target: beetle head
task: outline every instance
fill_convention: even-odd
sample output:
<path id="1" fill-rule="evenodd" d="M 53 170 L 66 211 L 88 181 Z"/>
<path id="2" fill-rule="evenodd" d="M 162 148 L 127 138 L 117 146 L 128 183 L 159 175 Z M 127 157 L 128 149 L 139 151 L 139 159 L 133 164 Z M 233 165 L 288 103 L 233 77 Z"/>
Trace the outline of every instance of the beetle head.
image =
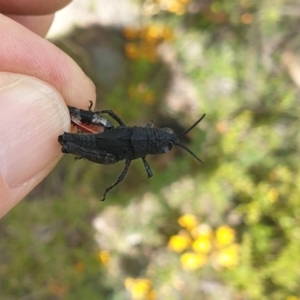
<path id="1" fill-rule="evenodd" d="M 161 137 L 160 140 L 160 144 L 159 149 L 161 149 L 160 153 L 166 153 L 172 150 L 174 146 L 175 145 L 179 142 L 179 138 L 175 135 L 173 130 L 171 128 L 165 127 L 167 128 L 162 128 L 162 132 L 164 132 Z"/>

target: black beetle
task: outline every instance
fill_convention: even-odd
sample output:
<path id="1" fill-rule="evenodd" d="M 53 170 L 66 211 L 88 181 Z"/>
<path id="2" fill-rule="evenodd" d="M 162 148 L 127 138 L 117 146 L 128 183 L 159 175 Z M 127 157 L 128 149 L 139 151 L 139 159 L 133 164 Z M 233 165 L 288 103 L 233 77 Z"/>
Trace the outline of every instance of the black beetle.
<path id="1" fill-rule="evenodd" d="M 141 158 L 149 179 L 153 174 L 151 168 L 146 159 L 146 155 L 153 155 L 162 154 L 171 151 L 174 146 L 178 146 L 184 149 L 192 155 L 197 160 L 202 163 L 201 159 L 197 157 L 194 153 L 185 146 L 179 143 L 179 137 L 186 134 L 194 128 L 205 116 L 205 114 L 188 129 L 177 136 L 170 128 L 153 128 L 153 122 L 147 123 L 145 127 L 133 126 L 126 126 L 122 120 L 111 110 L 104 110 L 96 112 L 92 112 L 89 107 L 89 111 L 80 110 L 79 113 L 85 114 L 85 122 L 93 124 L 92 120 L 98 115 L 106 113 L 119 123 L 120 127 L 114 128 L 101 117 L 101 124 L 106 130 L 100 133 L 85 133 L 79 134 L 65 133 L 59 136 L 58 140 L 62 147 L 61 149 L 63 153 L 67 153 L 74 154 L 77 159 L 83 158 L 96 163 L 103 164 L 113 164 L 125 159 L 125 167 L 119 176 L 116 182 L 107 188 L 103 195 L 102 201 L 104 201 L 107 193 L 124 179 L 126 175 L 132 160 Z M 80 114 L 78 119 L 82 118 Z M 108 124 L 107 129 L 105 124 Z"/>

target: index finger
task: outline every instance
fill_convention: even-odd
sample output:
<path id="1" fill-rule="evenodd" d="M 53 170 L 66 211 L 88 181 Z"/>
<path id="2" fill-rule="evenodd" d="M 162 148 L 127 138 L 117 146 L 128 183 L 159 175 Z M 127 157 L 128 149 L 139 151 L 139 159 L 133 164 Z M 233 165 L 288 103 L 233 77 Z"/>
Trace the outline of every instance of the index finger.
<path id="1" fill-rule="evenodd" d="M 35 77 L 40 79 L 48 83 L 58 90 L 68 105 L 85 108 L 86 109 L 89 100 L 95 101 L 95 88 L 93 83 L 84 73 L 81 69 L 70 57 L 48 41 L 33 33 L 21 25 L 6 17 L 0 14 L 0 34 L 2 42 L 0 45 L 0 71 L 4 72 L 19 73 Z"/>
<path id="2" fill-rule="evenodd" d="M 1 13 L 9 14 L 28 15 L 45 15 L 54 13 L 65 6 L 71 2 L 71 0 L 53 0 L 49 1 L 33 0 L 0 0 Z"/>

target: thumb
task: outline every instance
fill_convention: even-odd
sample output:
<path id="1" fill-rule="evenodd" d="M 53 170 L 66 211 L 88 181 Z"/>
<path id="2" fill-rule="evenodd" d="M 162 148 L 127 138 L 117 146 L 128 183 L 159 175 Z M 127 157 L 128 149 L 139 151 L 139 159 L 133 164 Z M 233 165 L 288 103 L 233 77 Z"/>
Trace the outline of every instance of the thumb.
<path id="1" fill-rule="evenodd" d="M 54 167 L 61 156 L 60 146 L 57 141 L 57 136 L 64 131 L 68 131 L 70 125 L 69 114 L 65 104 L 59 93 L 52 87 L 44 82 L 35 78 L 19 74 L 7 73 L 0 73 L 0 218 L 15 205 L 45 177 Z"/>

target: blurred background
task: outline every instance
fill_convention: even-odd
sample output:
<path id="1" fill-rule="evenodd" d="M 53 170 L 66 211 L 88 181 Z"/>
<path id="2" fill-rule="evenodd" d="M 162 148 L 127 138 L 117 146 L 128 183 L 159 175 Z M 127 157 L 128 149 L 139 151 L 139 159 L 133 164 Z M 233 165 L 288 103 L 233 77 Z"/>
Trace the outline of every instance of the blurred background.
<path id="1" fill-rule="evenodd" d="M 203 113 L 207 114 L 205 119 L 181 141 L 206 163 L 201 165 L 185 151 L 174 149 L 171 153 L 147 158 L 154 172 L 154 177 L 148 180 L 141 160 L 134 161 L 125 180 L 108 195 L 105 202 L 99 202 L 106 187 L 115 181 L 124 167 L 124 162 L 109 166 L 98 165 L 66 155 L 51 174 L 31 194 L 0 221 L 0 299 L 14 300 L 57 299 L 84 299 L 143 300 L 166 299 L 242 300 L 255 299 L 300 300 L 300 192 L 299 150 L 300 22 L 300 2 L 287 0 L 235 1 L 213 0 L 77 0 L 58 13 L 49 35 L 50 40 L 74 59 L 97 86 L 97 109 L 113 109 L 129 125 L 143 125 L 154 119 L 156 127 L 170 127 L 178 134 L 195 122 Z"/>

